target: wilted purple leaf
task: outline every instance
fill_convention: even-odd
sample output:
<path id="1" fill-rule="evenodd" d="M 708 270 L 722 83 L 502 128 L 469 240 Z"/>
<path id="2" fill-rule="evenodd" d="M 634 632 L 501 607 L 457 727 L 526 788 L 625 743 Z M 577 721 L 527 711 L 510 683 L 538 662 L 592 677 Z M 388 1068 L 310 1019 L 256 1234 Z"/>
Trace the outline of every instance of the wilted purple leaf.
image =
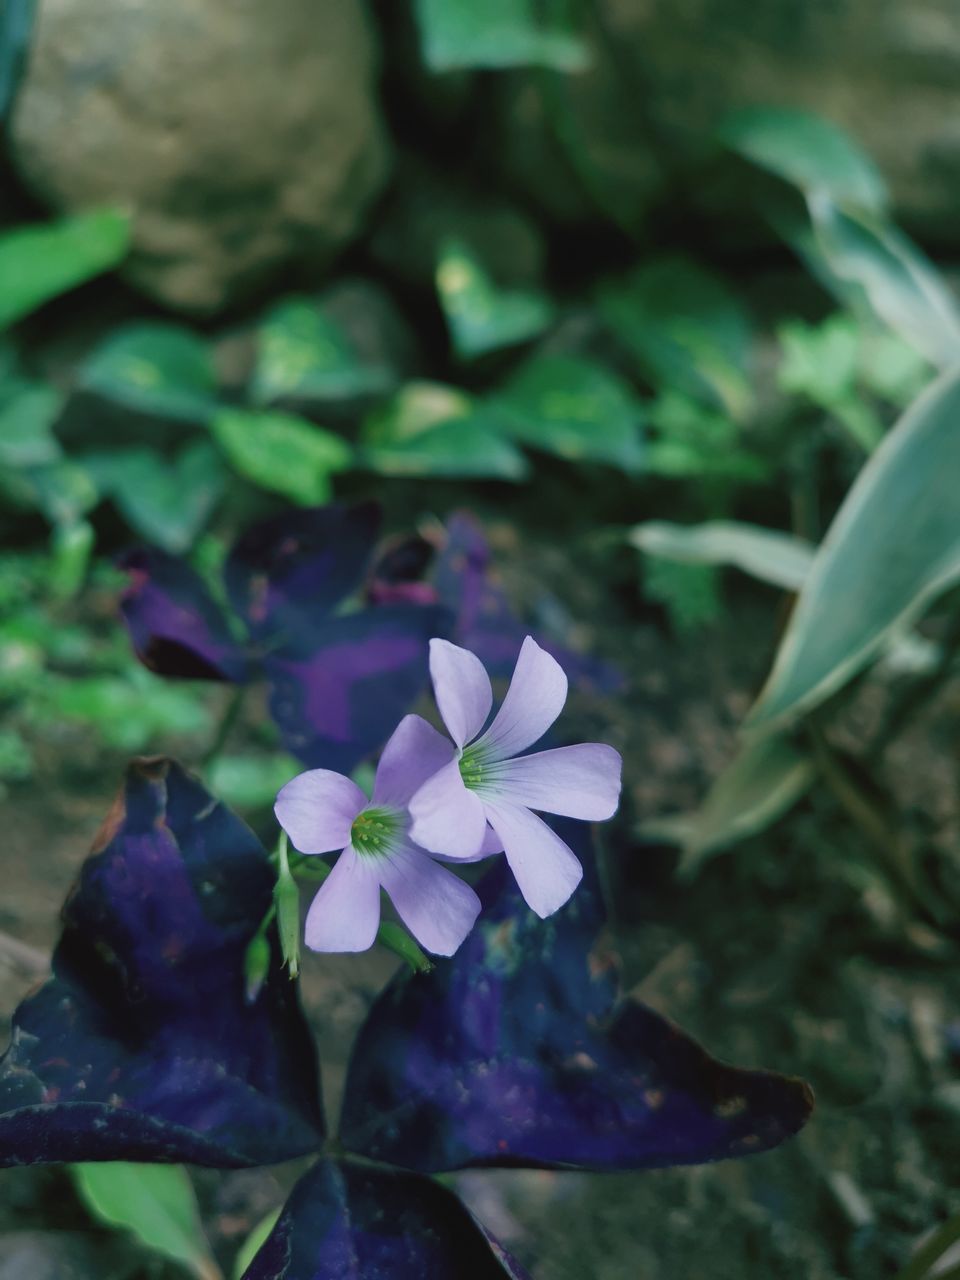
<path id="1" fill-rule="evenodd" d="M 371 502 L 348 506 L 336 504 L 305 510 L 293 510 L 252 525 L 240 536 L 230 553 L 224 569 L 225 584 L 233 608 L 244 621 L 254 641 L 266 651 L 288 644 L 301 645 L 303 631 L 325 620 L 332 610 L 360 584 L 380 527 L 380 509 Z"/>
<path id="2" fill-rule="evenodd" d="M 270 1236 L 243 1275 L 242 1280 L 528 1280 L 525 1272 L 490 1238 L 453 1194 L 432 1180 L 415 1174 L 360 1166 L 349 1161 L 322 1161 L 315 1165 L 296 1186 Z"/>
<path id="3" fill-rule="evenodd" d="M 450 615 L 439 606 L 385 605 L 303 627 L 296 643 L 289 643 L 264 657 L 264 667 L 270 687 L 270 711 L 287 749 L 309 767 L 350 772 L 357 763 L 385 741 L 426 683 L 428 668 L 428 642 L 431 637 L 447 633 Z"/>
<path id="4" fill-rule="evenodd" d="M 53 957 L 54 976 L 14 1013 L 12 1042 L 0 1065 L 0 1164 L 104 1160 L 182 1162 L 228 1167 L 279 1161 L 314 1150 L 322 1140 L 323 1125 L 315 1051 L 292 984 L 281 971 L 276 944 L 269 974 L 255 1003 L 245 1002 L 244 953 L 270 904 L 273 878 L 266 853 L 251 831 L 173 761 L 144 759 L 131 765 L 126 783 L 65 905 L 62 937 Z"/>
<path id="5" fill-rule="evenodd" d="M 241 647 L 235 643 L 226 618 L 211 596 L 199 575 L 185 562 L 156 549 L 144 548 L 128 552 L 117 563 L 130 574 L 129 584 L 122 595 L 120 607 L 138 657 L 148 668 L 163 676 L 226 681 L 242 683 L 249 677 L 249 665 Z"/>
<path id="6" fill-rule="evenodd" d="M 597 948 L 599 897 L 589 866 L 589 838 L 577 824 L 556 821 L 557 830 L 585 863 L 585 881 L 566 907 L 544 922 L 527 910 L 499 867 L 478 889 L 486 910 L 458 954 L 426 975 L 399 975 L 375 1004 L 356 1042 L 349 1072 L 342 1119 L 342 1139 L 348 1150 L 426 1173 L 487 1165 L 617 1170 L 703 1162 L 770 1149 L 801 1128 L 811 1109 L 810 1091 L 803 1082 L 763 1072 L 738 1070 L 715 1060 L 660 1015 L 633 1002 L 618 1002 L 616 970 Z"/>

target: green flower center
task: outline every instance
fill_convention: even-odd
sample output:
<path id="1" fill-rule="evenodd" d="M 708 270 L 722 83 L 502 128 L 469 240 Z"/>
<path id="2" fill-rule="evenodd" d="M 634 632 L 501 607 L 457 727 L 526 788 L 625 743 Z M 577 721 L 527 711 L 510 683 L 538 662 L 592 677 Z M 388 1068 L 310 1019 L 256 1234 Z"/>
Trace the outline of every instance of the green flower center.
<path id="1" fill-rule="evenodd" d="M 401 831 L 402 817 L 400 811 L 387 807 L 370 807 L 361 811 L 354 820 L 351 829 L 351 844 L 359 855 L 367 857 L 383 857 L 391 852 Z"/>
<path id="2" fill-rule="evenodd" d="M 479 790 L 492 779 L 493 763 L 490 758 L 489 749 L 482 747 L 477 744 L 472 744 L 463 750 L 459 763 L 460 774 L 466 788 L 474 791 Z"/>

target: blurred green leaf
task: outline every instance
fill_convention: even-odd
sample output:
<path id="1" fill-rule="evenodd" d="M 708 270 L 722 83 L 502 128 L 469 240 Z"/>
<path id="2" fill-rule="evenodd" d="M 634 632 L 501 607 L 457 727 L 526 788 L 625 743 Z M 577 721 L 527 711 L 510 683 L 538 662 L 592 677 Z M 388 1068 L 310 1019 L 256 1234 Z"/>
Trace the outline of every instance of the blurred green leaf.
<path id="1" fill-rule="evenodd" d="M 252 395 L 258 403 L 267 403 L 282 398 L 328 400 L 343 399 L 386 391 L 394 385 L 395 375 L 388 367 L 363 364 L 338 325 L 328 318 L 316 303 L 306 298 L 288 298 L 273 307 L 259 328 L 259 348 L 252 383 Z"/>
<path id="2" fill-rule="evenodd" d="M 707 857 L 764 829 L 794 805 L 811 786 L 815 775 L 815 765 L 782 736 L 772 736 L 745 744 L 727 768 L 714 782 L 700 809 L 692 815 L 653 821 L 641 827 L 642 833 L 651 837 L 663 836 L 683 845 L 679 871 L 686 876 L 694 875 Z"/>
<path id="3" fill-rule="evenodd" d="M 180 421 L 205 422 L 217 407 L 217 378 L 207 343 L 188 329 L 166 322 L 141 322 L 124 326 L 113 333 L 91 354 L 80 371 L 80 384 L 110 400 L 142 413 Z"/>
<path id="4" fill-rule="evenodd" d="M 522 443 L 573 461 L 588 460 L 608 463 L 633 474 L 642 468 L 644 454 L 640 431 L 642 407 L 628 384 L 602 366 L 582 358 L 538 355 L 523 364 L 492 402 L 507 434 Z"/>
<path id="5" fill-rule="evenodd" d="M 233 1269 L 233 1280 L 242 1280 L 245 1274 L 259 1251 L 271 1233 L 280 1216 L 282 1209 L 278 1208 L 271 1211 L 263 1217 L 251 1231 L 238 1250 Z"/>
<path id="6" fill-rule="evenodd" d="M 10 325 L 53 298 L 115 266 L 125 257 L 129 243 L 129 218 L 114 210 L 101 210 L 42 225 L 31 225 L 4 232 L 0 237 L 0 279 L 3 283 L 0 299 L 0 328 Z"/>
<path id="7" fill-rule="evenodd" d="M 498 430 L 495 416 L 457 389 L 429 382 L 411 382 L 368 417 L 363 430 L 362 464 L 381 474 L 401 476 L 498 478 L 518 481 L 528 474 L 528 465 L 525 459 Z"/>
<path id="8" fill-rule="evenodd" d="M 468 247 L 460 241 L 448 240 L 443 246 L 436 273 L 437 287 L 456 353 L 467 360 L 500 348 L 520 343 L 541 334 L 554 320 L 554 306 L 545 294 L 529 291 L 506 291 L 497 289 Z"/>
<path id="9" fill-rule="evenodd" d="M 752 329 L 745 307 L 722 280 L 683 257 L 669 257 L 647 263 L 620 280 L 602 285 L 598 299 L 601 315 L 609 328 L 636 360 L 641 371 L 657 387 L 677 390 L 722 407 L 735 418 L 744 417 L 753 398 L 747 373 Z"/>
<path id="10" fill-rule="evenodd" d="M 272 806 L 278 791 L 298 773 L 302 771 L 302 767 L 293 757 L 280 753 L 265 756 L 219 755 L 207 769 L 207 779 L 210 790 L 228 805 L 248 810 Z"/>
<path id="11" fill-rule="evenodd" d="M 469 68 L 505 68 L 529 65 L 546 67 L 562 71 L 579 71 L 589 65 L 589 53 L 586 46 L 574 33 L 571 23 L 562 12 L 558 20 L 556 6 L 543 10 L 532 0 L 487 0 L 481 7 L 468 0 L 415 0 L 425 62 L 431 70 L 438 72 Z"/>
<path id="12" fill-rule="evenodd" d="M 804 190 L 822 189 L 838 202 L 878 211 L 885 209 L 888 197 L 882 177 L 873 162 L 845 132 L 821 116 L 785 107 L 749 107 L 733 112 L 720 126 L 719 136 L 726 145 L 760 167 Z"/>
<path id="13" fill-rule="evenodd" d="M 201 1280 L 222 1280 L 222 1274 L 213 1258 L 203 1230 L 193 1187 L 186 1169 L 176 1165 L 107 1162 L 71 1165 L 70 1169 L 78 1193 L 94 1217 L 112 1227 L 129 1231 L 146 1247 L 184 1266 Z"/>
<path id="14" fill-rule="evenodd" d="M 952 367 L 960 358 L 960 310 L 938 271 L 910 240 L 889 223 L 873 215 L 842 210 L 824 194 L 814 192 L 808 198 L 816 248 L 822 255 L 830 271 L 853 290 L 862 310 L 869 310 L 886 326 L 896 332 L 939 369 Z"/>
<path id="15" fill-rule="evenodd" d="M 169 552 L 180 555 L 190 549 L 223 493 L 226 478 L 219 453 L 209 440 L 198 440 L 171 459 L 149 449 L 134 449 L 106 454 L 87 455 L 82 461 L 102 492 L 110 497 L 134 531 Z"/>
<path id="16" fill-rule="evenodd" d="M 15 468 L 44 465 L 57 461 L 61 456 L 60 445 L 51 430 L 63 406 L 63 395 L 51 386 L 18 378 L 11 383 L 0 383 L 0 466 Z"/>
<path id="17" fill-rule="evenodd" d="M 689 564 L 732 565 L 758 579 L 791 591 L 799 591 L 809 573 L 816 549 L 812 544 L 792 535 L 749 524 L 730 521 L 712 521 L 697 525 L 687 526 L 652 520 L 635 526 L 629 534 L 630 542 L 645 553 Z"/>
<path id="18" fill-rule="evenodd" d="M 892 635 L 910 625 L 934 597 L 960 578 L 960 502 L 957 497 L 960 465 L 960 372 L 945 374 L 919 397 L 869 458 L 841 506 L 815 558 L 779 648 L 773 670 L 747 723 L 768 729 L 791 722 L 827 698 L 879 654 Z"/>
<path id="19" fill-rule="evenodd" d="M 353 450 L 343 439 L 303 418 L 278 411 L 250 411 L 224 409 L 212 421 L 213 434 L 234 468 L 244 477 L 263 488 L 274 491 L 301 505 L 323 504 L 331 497 L 330 475 L 349 468 L 353 462 Z"/>

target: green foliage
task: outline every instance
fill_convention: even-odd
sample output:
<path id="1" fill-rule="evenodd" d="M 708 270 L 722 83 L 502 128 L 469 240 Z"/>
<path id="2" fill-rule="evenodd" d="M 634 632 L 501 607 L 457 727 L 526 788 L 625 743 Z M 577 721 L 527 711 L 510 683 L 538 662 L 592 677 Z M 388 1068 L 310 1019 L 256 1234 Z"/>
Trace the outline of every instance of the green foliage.
<path id="1" fill-rule="evenodd" d="M 183 1266 L 200 1280 L 222 1280 L 222 1274 L 214 1260 L 202 1228 L 194 1190 L 187 1171 L 181 1166 L 173 1165 L 107 1162 L 71 1165 L 70 1170 L 78 1192 L 92 1216 L 109 1226 L 130 1232 L 147 1248 Z"/>
<path id="2" fill-rule="evenodd" d="M 0 280 L 4 281 L 0 299 L 0 329 L 11 325 L 53 298 L 119 264 L 126 254 L 129 241 L 129 224 L 127 216 L 112 210 L 101 210 L 42 225 L 30 225 L 0 234 Z"/>
<path id="3" fill-rule="evenodd" d="M 523 342 L 541 334 L 554 320 L 554 306 L 544 294 L 528 291 L 501 291 L 496 288 L 466 244 L 460 241 L 449 241 L 443 247 L 436 273 L 437 288 L 450 330 L 455 352 L 464 359 L 471 359 L 495 350 Z"/>
<path id="4" fill-rule="evenodd" d="M 190 422 L 205 422 L 217 406 L 217 378 L 207 344 L 188 329 L 170 323 L 145 322 L 120 326 L 91 355 L 79 371 L 82 386 L 135 411 L 159 417 Z"/>
<path id="5" fill-rule="evenodd" d="M 915 402 L 869 459 L 842 505 L 816 557 L 778 651 L 773 671 L 751 715 L 751 724 L 769 729 L 790 723 L 819 704 L 877 656 L 892 635 L 910 625 L 934 598 L 960 577 L 960 503 L 957 499 L 957 478 L 960 474 L 960 374 L 944 375 Z"/>
<path id="6" fill-rule="evenodd" d="M 339 327 L 326 316 L 318 304 L 306 298 L 286 298 L 269 310 L 258 331 L 258 354 L 250 391 L 255 402 L 265 404 L 282 399 L 293 399 L 325 401 L 379 393 L 391 388 L 395 379 L 391 369 L 363 362 Z"/>
<path id="7" fill-rule="evenodd" d="M 431 70 L 438 72 L 469 68 L 501 69 L 527 65 L 541 66 L 563 71 L 581 71 L 589 62 L 588 50 L 575 35 L 565 6 L 541 6 L 534 0 L 490 0 L 480 7 L 467 0 L 417 0 L 416 9 L 425 61 Z"/>
<path id="8" fill-rule="evenodd" d="M 217 414 L 211 425 L 214 436 L 237 472 L 260 487 L 276 492 L 301 505 L 323 504 L 331 497 L 330 476 L 350 466 L 353 456 L 351 448 L 339 437 L 300 417 L 277 411 L 255 411 L 224 409 Z"/>

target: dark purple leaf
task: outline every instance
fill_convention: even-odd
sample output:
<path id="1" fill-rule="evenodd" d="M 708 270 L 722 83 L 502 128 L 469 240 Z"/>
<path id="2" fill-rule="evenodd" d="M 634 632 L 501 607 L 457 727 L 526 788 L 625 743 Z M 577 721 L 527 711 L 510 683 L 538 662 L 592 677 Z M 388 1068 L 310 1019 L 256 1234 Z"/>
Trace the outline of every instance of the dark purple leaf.
<path id="1" fill-rule="evenodd" d="M 228 681 L 243 683 L 249 677 L 248 663 L 241 649 L 233 640 L 226 618 L 211 596 L 199 575 L 185 562 L 156 549 L 143 548 L 126 553 L 117 563 L 130 574 L 130 581 L 119 603 L 138 658 L 150 669 L 163 676 Z"/>
<path id="2" fill-rule="evenodd" d="M 348 506 L 333 504 L 324 507 L 292 511 L 254 524 L 241 535 L 230 553 L 223 574 L 232 606 L 245 622 L 255 643 L 265 651 L 292 643 L 300 645 L 302 632 L 323 621 L 335 606 L 360 585 L 379 530 L 380 512 L 375 502 Z"/>
<path id="3" fill-rule="evenodd" d="M 14 1013 L 12 1043 L 0 1064 L 0 1164 L 90 1160 L 184 1161 L 224 1168 L 279 1161 L 317 1149 L 323 1132 L 316 1053 L 292 984 L 281 970 L 275 937 L 273 962 L 266 983 L 252 1006 L 244 998 L 244 951 L 271 902 L 273 876 L 266 853 L 251 830 L 171 760 L 142 760 L 130 766 L 126 783 L 64 908 L 63 933 L 53 959 L 54 977 Z"/>
<path id="4" fill-rule="evenodd" d="M 448 633 L 450 618 L 443 608 L 397 605 L 373 608 L 326 621 L 302 630 L 299 642 L 265 656 L 264 666 L 270 686 L 270 711 L 287 749 L 306 765 L 350 772 L 357 763 L 383 744 L 424 687 L 428 673 L 428 640 Z"/>
<path id="5" fill-rule="evenodd" d="M 765 1072 L 743 1071 L 721 1064 L 658 1014 L 630 1001 L 618 1003 L 615 965 L 596 947 L 600 912 L 590 862 L 588 828 L 556 820 L 556 829 L 580 856 L 588 873 L 567 907 L 545 922 L 526 909 L 500 866 L 479 888 L 485 909 L 475 930 L 451 961 L 440 961 L 429 975 L 400 975 L 377 1000 L 354 1046 L 343 1109 L 342 1140 L 351 1151 L 423 1172 L 489 1165 L 617 1170 L 705 1162 L 771 1148 L 801 1128 L 812 1106 L 805 1083 Z"/>
<path id="6" fill-rule="evenodd" d="M 525 1272 L 490 1238 L 453 1194 L 429 1178 L 403 1172 L 359 1166 L 351 1162 L 324 1160 L 315 1165 L 295 1187 L 274 1229 L 241 1280 L 528 1280 Z"/>

